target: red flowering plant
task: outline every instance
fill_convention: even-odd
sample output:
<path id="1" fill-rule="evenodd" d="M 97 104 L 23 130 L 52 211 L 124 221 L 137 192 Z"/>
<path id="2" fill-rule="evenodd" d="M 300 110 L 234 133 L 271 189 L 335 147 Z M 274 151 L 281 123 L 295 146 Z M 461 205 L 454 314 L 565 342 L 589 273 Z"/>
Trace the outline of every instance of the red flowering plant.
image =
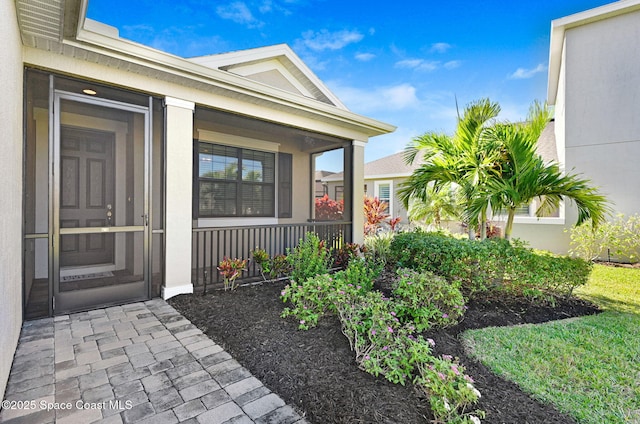
<path id="1" fill-rule="evenodd" d="M 224 279 L 224 287 L 225 291 L 229 289 L 233 290 L 237 287 L 236 282 L 237 278 L 241 275 L 241 272 L 246 270 L 245 268 L 247 263 L 247 259 L 243 260 L 236 258 L 228 258 L 225 256 L 217 268 L 220 273 Z"/>
<path id="2" fill-rule="evenodd" d="M 315 198 L 315 218 L 318 220 L 327 220 L 332 221 L 341 220 L 343 216 L 344 204 L 344 200 L 336 201 L 332 199 L 326 194 L 321 198 Z"/>

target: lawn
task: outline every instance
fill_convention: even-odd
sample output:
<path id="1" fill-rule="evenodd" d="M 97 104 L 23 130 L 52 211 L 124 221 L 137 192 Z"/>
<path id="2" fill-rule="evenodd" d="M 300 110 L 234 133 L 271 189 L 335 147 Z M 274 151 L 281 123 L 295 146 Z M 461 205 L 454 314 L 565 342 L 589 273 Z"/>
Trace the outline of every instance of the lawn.
<path id="1" fill-rule="evenodd" d="M 575 293 L 600 305 L 606 311 L 597 315 L 552 322 L 544 324 L 474 330 L 465 333 L 465 341 L 475 356 L 498 374 L 515 382 L 526 392 L 543 401 L 551 403 L 581 423 L 640 423 L 640 315 L 640 269 L 609 267 L 596 265 L 588 285 Z"/>

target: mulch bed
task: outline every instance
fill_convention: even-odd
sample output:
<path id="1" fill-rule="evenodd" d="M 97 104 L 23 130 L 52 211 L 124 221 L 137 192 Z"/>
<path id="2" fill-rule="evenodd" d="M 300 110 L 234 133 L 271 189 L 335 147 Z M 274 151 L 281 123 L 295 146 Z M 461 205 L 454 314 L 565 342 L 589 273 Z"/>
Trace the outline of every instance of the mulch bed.
<path id="1" fill-rule="evenodd" d="M 271 389 L 289 404 L 299 409 L 310 423 L 318 424 L 337 423 L 426 423 L 433 419 L 427 401 L 410 385 L 404 386 L 391 384 L 382 377 L 376 378 L 358 369 L 346 338 L 341 332 L 338 319 L 331 316 L 321 318 L 318 326 L 308 331 L 298 331 L 296 320 L 279 318 L 284 306 L 278 296 L 286 283 L 271 283 L 242 288 L 232 292 L 217 291 L 206 295 L 180 295 L 168 301 Z M 457 326 L 424 335 L 436 341 L 435 353 L 457 356 L 483 395 L 476 407 L 486 411 L 485 423 L 576 423 L 573 419 L 560 413 L 552 406 L 543 404 L 524 393 L 513 383 L 498 377 L 481 364 L 467 356 L 458 335 L 467 329 L 528 323 L 538 323 L 596 313 L 597 308 L 586 302 L 576 299 L 559 302 L 555 307 L 534 307 L 521 299 L 497 298 L 477 298 L 469 303 L 464 319 Z"/>

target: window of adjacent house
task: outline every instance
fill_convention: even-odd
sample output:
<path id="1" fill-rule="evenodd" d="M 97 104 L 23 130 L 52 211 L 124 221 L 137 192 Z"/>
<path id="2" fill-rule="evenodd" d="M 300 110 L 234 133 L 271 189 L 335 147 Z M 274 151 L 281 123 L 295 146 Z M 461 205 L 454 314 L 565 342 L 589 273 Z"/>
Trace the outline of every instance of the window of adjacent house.
<path id="1" fill-rule="evenodd" d="M 393 215 L 392 206 L 392 181 L 376 181 L 374 185 L 375 195 L 379 200 L 386 202 L 388 206 L 387 208 L 387 212 L 389 215 Z"/>
<path id="2" fill-rule="evenodd" d="M 275 217 L 275 153 L 258 151 L 236 147 L 226 146 L 200 142 L 198 146 L 198 168 L 197 173 L 198 207 L 199 217 Z"/>

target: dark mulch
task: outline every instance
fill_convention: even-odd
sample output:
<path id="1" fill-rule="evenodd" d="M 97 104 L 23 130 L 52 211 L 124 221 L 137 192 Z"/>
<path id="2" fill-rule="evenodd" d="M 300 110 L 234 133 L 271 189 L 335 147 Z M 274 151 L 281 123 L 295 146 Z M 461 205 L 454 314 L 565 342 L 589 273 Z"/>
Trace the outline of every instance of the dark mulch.
<path id="1" fill-rule="evenodd" d="M 391 384 L 381 377 L 377 378 L 357 369 L 347 339 L 341 334 L 339 322 L 335 317 L 323 317 L 317 328 L 300 332 L 294 319 L 283 319 L 279 317 L 284 305 L 279 298 L 284 282 L 240 288 L 233 292 L 216 292 L 206 295 L 182 295 L 169 300 L 172 305 L 225 349 L 269 388 L 280 395 L 286 402 L 304 412 L 308 421 L 317 424 L 340 423 L 427 423 L 432 419 L 427 400 L 421 397 L 411 385 L 405 386 Z M 503 298 L 478 298 L 468 304 L 469 308 L 462 322 L 453 328 L 427 334 L 436 341 L 436 353 L 457 356 L 466 367 L 482 394 L 478 407 L 486 411 L 485 423 L 575 423 L 572 419 L 558 412 L 554 407 L 540 403 L 522 392 L 516 385 L 495 375 L 481 364 L 467 356 L 458 336 L 463 330 L 489 326 L 535 323 L 596 313 L 597 309 L 588 303 L 575 299 L 559 302 L 555 308 L 533 306 L 520 300 Z"/>

